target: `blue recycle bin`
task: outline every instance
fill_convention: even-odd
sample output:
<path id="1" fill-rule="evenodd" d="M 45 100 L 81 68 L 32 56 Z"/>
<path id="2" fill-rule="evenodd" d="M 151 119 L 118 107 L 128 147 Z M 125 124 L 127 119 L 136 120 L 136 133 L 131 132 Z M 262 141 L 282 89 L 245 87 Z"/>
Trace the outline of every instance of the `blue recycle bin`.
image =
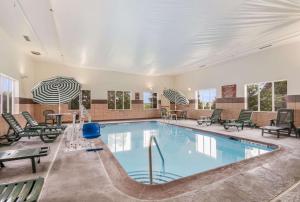
<path id="1" fill-rule="evenodd" d="M 98 123 L 85 123 L 83 126 L 83 130 L 82 128 L 83 133 L 83 137 L 87 139 L 92 139 L 97 138 L 101 136 L 100 131 L 100 124 Z"/>

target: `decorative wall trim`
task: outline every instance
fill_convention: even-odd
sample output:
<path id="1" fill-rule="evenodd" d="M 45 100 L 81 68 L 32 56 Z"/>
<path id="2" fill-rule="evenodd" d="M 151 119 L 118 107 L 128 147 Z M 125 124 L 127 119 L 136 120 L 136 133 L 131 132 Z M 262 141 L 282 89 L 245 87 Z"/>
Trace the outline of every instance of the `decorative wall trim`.
<path id="1" fill-rule="evenodd" d="M 15 103 L 18 104 L 38 104 L 34 102 L 32 98 L 26 98 L 18 97 L 16 98 L 15 99 Z"/>
<path id="2" fill-rule="evenodd" d="M 245 102 L 245 98 L 243 97 L 239 97 L 235 98 L 218 98 L 216 99 L 216 103 L 243 103 Z"/>
<path id="3" fill-rule="evenodd" d="M 92 99 L 92 104 L 107 104 L 108 102 L 109 101 L 102 99 L 104 100 L 100 99 Z"/>
<path id="4" fill-rule="evenodd" d="M 143 100 L 132 100 L 131 103 L 134 104 L 143 104 Z"/>
<path id="5" fill-rule="evenodd" d="M 300 102 L 300 95 L 287 95 L 286 99 L 288 103 L 289 102 Z"/>

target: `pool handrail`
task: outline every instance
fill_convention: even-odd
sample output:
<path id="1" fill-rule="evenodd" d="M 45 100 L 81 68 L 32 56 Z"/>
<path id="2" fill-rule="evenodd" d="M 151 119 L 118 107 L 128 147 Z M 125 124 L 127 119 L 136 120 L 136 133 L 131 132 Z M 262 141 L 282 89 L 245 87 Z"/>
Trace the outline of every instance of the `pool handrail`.
<path id="1" fill-rule="evenodd" d="M 155 136 L 153 134 L 150 138 L 148 151 L 149 159 L 149 176 L 150 184 L 153 184 L 153 180 L 152 165 L 152 142 L 153 140 L 155 144 L 161 158 L 162 162 L 163 172 L 165 171 L 165 161 L 159 146 Z"/>

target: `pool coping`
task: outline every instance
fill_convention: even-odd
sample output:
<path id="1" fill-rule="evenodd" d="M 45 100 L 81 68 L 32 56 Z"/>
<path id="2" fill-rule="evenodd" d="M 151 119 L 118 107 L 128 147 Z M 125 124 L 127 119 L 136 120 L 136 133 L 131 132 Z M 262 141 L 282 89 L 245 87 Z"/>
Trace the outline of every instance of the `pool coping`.
<path id="1" fill-rule="evenodd" d="M 276 158 L 277 155 L 287 152 L 286 148 L 282 146 L 257 140 L 253 140 L 248 138 L 238 137 L 219 132 L 214 132 L 182 125 L 171 123 L 166 123 L 177 126 L 206 132 L 216 135 L 219 135 L 229 137 L 233 137 L 239 139 L 266 145 L 276 147 L 273 151 L 254 157 L 222 166 L 199 173 L 177 179 L 168 183 L 152 185 L 143 184 L 136 181 L 129 177 L 127 173 L 105 143 L 100 138 L 97 144 L 105 149 L 99 153 L 100 158 L 112 184 L 120 191 L 134 198 L 148 200 L 157 200 L 175 197 L 179 195 L 193 191 L 200 187 L 203 187 L 217 181 L 219 181 L 241 172 L 249 170 L 258 166 L 264 163 L 272 157 Z M 142 121 L 125 121 L 121 122 L 111 122 L 114 123 L 123 123 L 144 122 Z M 163 123 L 161 120 L 154 120 Z M 155 121 L 153 120 L 147 120 L 150 121 Z"/>

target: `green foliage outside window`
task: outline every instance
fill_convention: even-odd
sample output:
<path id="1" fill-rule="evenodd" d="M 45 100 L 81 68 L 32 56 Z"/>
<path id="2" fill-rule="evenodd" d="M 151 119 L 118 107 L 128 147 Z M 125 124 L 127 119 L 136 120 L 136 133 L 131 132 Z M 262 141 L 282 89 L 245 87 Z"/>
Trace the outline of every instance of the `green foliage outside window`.
<path id="1" fill-rule="evenodd" d="M 272 83 L 270 82 L 266 83 L 262 83 L 260 86 L 260 111 L 272 111 Z"/>
<path id="2" fill-rule="evenodd" d="M 123 101 L 124 103 L 123 96 L 123 91 L 116 91 L 116 109 L 123 109 Z"/>
<path id="3" fill-rule="evenodd" d="M 281 108 L 286 108 L 287 106 L 286 100 L 287 90 L 287 81 L 280 81 L 278 82 L 274 82 L 274 89 L 275 109 L 276 111 Z"/>
<path id="4" fill-rule="evenodd" d="M 131 95 L 130 91 L 108 91 L 108 109 L 130 109 L 131 107 Z"/>
<path id="5" fill-rule="evenodd" d="M 253 111 L 257 111 L 258 109 L 258 85 L 252 84 L 254 85 L 248 85 L 247 88 L 247 97 L 248 109 Z"/>
<path id="6" fill-rule="evenodd" d="M 108 109 L 115 109 L 115 91 L 108 91 Z"/>
<path id="7" fill-rule="evenodd" d="M 157 93 L 148 92 L 144 92 L 143 96 L 144 108 L 145 109 L 156 109 L 158 105 L 157 102 L 158 102 L 157 97 Z"/>
<path id="8" fill-rule="evenodd" d="M 281 108 L 286 108 L 287 106 L 286 102 L 287 88 L 287 81 L 278 81 L 276 82 L 264 82 L 266 83 L 253 84 L 247 85 L 247 101 L 248 107 L 246 107 L 250 110 L 257 111 L 272 111 L 273 109 L 276 111 Z M 273 91 L 274 93 L 274 102 L 273 101 Z"/>
<path id="9" fill-rule="evenodd" d="M 129 91 L 125 91 L 124 94 L 124 109 L 130 109 L 131 99 L 130 92 Z"/>

